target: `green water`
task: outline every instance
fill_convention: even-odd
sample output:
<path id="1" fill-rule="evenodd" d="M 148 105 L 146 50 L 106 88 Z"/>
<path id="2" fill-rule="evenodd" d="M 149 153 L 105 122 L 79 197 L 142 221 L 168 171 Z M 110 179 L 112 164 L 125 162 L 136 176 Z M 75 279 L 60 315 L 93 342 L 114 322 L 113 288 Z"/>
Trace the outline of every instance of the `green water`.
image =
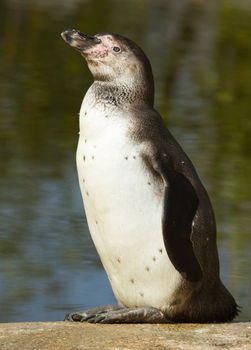
<path id="1" fill-rule="evenodd" d="M 0 0 L 0 184 L 0 321 L 53 320 L 62 319 L 65 312 L 81 308 L 115 302 L 111 290 L 89 235 L 78 186 L 75 164 L 75 153 L 78 134 L 78 114 L 82 98 L 92 79 L 82 58 L 60 39 L 60 31 L 69 28 L 76 28 L 92 34 L 103 31 L 117 32 L 133 38 L 145 51 L 152 62 L 156 83 L 156 107 L 164 117 L 168 126 L 193 161 L 211 197 L 216 213 L 218 228 L 218 245 L 220 254 L 222 279 L 243 308 L 239 319 L 248 320 L 251 316 L 251 276 L 250 272 L 251 260 L 250 250 L 251 236 L 251 188 L 250 184 L 251 170 L 251 1 L 195 0 L 117 1 L 113 0 L 97 1 Z"/>

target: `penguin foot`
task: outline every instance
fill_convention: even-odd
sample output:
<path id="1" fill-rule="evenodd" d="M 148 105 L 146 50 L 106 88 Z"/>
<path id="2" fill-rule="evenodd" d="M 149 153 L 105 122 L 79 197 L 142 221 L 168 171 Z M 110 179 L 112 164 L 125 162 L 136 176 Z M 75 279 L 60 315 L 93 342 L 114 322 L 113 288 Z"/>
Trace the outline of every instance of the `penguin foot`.
<path id="1" fill-rule="evenodd" d="M 126 308 L 117 306 L 119 307 L 109 307 L 99 308 L 88 310 L 84 312 L 73 313 L 66 316 L 66 320 L 83 322 L 96 323 L 104 323 L 108 324 L 119 323 L 164 323 L 168 322 L 165 316 L 161 311 L 157 309 L 152 307 L 138 308 Z"/>
<path id="2" fill-rule="evenodd" d="M 70 313 L 65 315 L 64 321 L 79 322 L 89 322 L 89 318 L 92 318 L 99 315 L 100 314 L 109 312 L 114 310 L 118 310 L 122 308 L 121 306 L 115 305 L 105 305 L 107 306 L 103 306 L 90 309 L 82 311 Z"/>

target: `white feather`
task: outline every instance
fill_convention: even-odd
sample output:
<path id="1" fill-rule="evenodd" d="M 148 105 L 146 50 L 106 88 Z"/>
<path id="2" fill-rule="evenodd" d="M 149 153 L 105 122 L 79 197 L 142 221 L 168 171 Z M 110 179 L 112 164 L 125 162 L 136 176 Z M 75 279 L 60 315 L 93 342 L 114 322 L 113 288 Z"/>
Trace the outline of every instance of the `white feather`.
<path id="1" fill-rule="evenodd" d="M 170 303 L 174 297 L 175 292 L 181 281 L 181 277 L 168 258 L 163 241 L 161 223 L 163 204 L 163 196 L 158 193 L 150 176 L 145 168 L 140 156 L 142 149 L 146 146 L 133 143 L 128 137 L 129 118 L 123 116 L 122 111 L 115 108 L 105 108 L 100 104 L 96 104 L 89 91 L 83 101 L 80 113 L 80 133 L 77 154 L 77 166 L 80 186 L 90 231 L 94 242 L 110 281 L 116 298 L 124 305 L 129 307 L 144 306 L 164 307 Z"/>

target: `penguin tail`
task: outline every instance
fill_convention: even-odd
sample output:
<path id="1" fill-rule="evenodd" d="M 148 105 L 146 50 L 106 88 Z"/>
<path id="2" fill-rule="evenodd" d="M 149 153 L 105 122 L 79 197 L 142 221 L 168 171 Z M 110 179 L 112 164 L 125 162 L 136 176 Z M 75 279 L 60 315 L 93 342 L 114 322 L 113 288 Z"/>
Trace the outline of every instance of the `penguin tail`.
<path id="1" fill-rule="evenodd" d="M 196 314 L 197 322 L 228 322 L 232 321 L 236 317 L 237 317 L 241 310 L 241 308 L 236 302 L 234 298 L 222 283 L 221 281 L 217 281 L 219 282 L 212 286 L 204 286 L 199 295 L 195 296 L 195 300 L 194 303 L 197 303 L 198 307 L 195 306 L 194 310 Z"/>
<path id="2" fill-rule="evenodd" d="M 173 322 L 200 323 L 214 323 L 229 322 L 233 320 L 241 311 L 241 307 L 238 305 L 233 297 L 223 284 L 219 280 L 215 283 L 210 285 L 206 284 L 202 286 L 199 290 L 193 292 L 191 296 L 183 307 L 176 312 L 173 309 L 172 318 L 171 316 Z"/>

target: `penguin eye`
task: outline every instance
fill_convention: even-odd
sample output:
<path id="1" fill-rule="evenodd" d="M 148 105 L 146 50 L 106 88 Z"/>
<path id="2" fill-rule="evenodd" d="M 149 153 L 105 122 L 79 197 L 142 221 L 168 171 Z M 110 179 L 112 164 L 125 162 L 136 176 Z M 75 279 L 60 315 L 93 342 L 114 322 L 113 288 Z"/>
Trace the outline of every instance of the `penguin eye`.
<path id="1" fill-rule="evenodd" d="M 119 47 L 115 46 L 113 47 L 113 51 L 118 52 L 122 51 L 121 50 Z"/>

